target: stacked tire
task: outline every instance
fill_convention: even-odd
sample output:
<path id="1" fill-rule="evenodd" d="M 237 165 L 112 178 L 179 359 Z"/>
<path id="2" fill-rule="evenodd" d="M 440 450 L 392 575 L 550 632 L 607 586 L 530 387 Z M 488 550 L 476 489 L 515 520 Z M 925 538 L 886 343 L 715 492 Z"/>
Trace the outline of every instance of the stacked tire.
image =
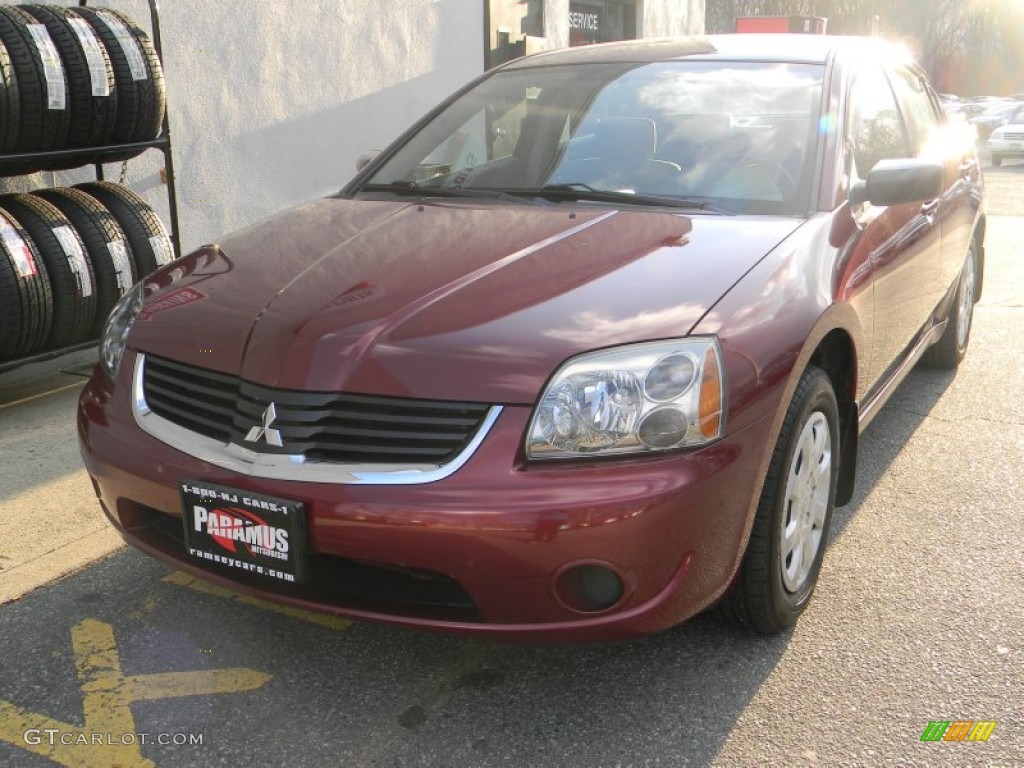
<path id="1" fill-rule="evenodd" d="M 52 188 L 25 194 L 0 196 L 0 363 L 97 339 L 114 304 L 136 281 L 174 258 L 170 239 L 155 212 L 140 196 L 123 186 L 107 182 L 91 182 L 72 188 Z"/>
<path id="2" fill-rule="evenodd" d="M 0 212 L 0 361 L 32 354 L 48 343 L 52 313 L 51 285 L 46 271 L 42 265 L 39 252 L 21 225 L 7 214 Z"/>
<path id="3" fill-rule="evenodd" d="M 162 68 L 151 41 L 143 29 L 115 10 L 104 8 L 23 5 L 0 7 L 0 155 L 82 149 L 152 141 L 160 134 L 165 110 L 165 95 Z M 0 171 L 7 174 L 71 168 L 92 160 L 78 156 L 4 162 L 0 156 Z M 105 161 L 124 160 L 139 154 L 144 149 L 103 156 Z"/>

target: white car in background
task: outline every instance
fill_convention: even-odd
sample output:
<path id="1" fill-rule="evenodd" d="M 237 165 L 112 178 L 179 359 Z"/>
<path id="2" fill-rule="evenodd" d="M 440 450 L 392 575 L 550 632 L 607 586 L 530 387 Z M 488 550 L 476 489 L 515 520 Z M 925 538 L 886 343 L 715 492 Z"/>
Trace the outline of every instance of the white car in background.
<path id="1" fill-rule="evenodd" d="M 1003 159 L 1017 157 L 1024 158 L 1024 105 L 1020 105 L 1007 119 L 1007 122 L 999 127 L 994 129 L 987 140 L 986 146 L 991 155 L 991 165 L 1000 166 Z"/>

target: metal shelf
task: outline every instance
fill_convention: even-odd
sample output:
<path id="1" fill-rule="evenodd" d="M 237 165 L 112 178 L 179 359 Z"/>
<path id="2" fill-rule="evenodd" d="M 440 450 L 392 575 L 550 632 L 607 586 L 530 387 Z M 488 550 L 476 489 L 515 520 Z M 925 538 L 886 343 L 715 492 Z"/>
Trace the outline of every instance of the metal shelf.
<path id="1" fill-rule="evenodd" d="M 73 345 L 63 347 L 10 361 L 4 363 L 0 363 L 0 374 L 22 366 L 48 361 L 68 354 L 98 347 L 98 341 L 93 340 Z"/>
<path id="2" fill-rule="evenodd" d="M 170 145 L 169 139 L 162 135 L 153 140 L 142 142 L 126 143 L 93 147 L 78 147 L 69 149 L 13 154 L 0 154 L 0 176 L 14 176 L 53 170 L 65 170 L 93 164 L 106 156 L 120 155 L 143 151 L 150 148 L 163 148 Z M 14 173 L 3 173 L 6 165 L 24 166 L 29 163 L 44 161 L 48 165 L 50 160 L 69 161 L 67 168 L 35 168 L 23 171 L 18 170 Z"/>
<path id="3" fill-rule="evenodd" d="M 175 258 L 182 256 L 181 247 L 175 176 L 169 120 L 169 110 L 165 109 L 161 132 L 155 139 L 148 141 L 93 147 L 14 154 L 0 154 L 0 177 L 15 177 L 40 172 L 49 172 L 52 168 L 39 168 L 38 164 L 63 166 L 52 170 L 66 170 L 94 164 L 96 179 L 104 180 L 103 159 L 112 158 L 106 162 L 129 162 L 122 157 L 155 149 L 161 151 L 164 158 L 170 225 L 170 237 Z M 34 355 L 0 363 L 0 373 L 28 364 L 48 361 L 66 354 L 96 346 L 98 339 L 79 344 L 45 351 Z M 162 41 L 159 20 L 159 0 L 149 0 L 151 40 L 158 58 L 163 63 Z M 82 8 L 89 5 L 88 0 L 78 0 L 77 5 Z M 64 166 L 64 160 L 70 164 Z"/>

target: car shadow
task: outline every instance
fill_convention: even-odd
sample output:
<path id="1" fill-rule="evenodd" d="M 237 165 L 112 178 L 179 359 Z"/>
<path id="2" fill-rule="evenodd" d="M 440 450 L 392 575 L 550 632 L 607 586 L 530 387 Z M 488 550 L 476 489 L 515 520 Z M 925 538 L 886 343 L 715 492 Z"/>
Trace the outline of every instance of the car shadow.
<path id="1" fill-rule="evenodd" d="M 489 647 L 483 668 L 488 678 L 519 689 L 511 698 L 489 696 L 468 716 L 478 721 L 517 722 L 516 708 L 529 699 L 529 724 L 517 723 L 517 728 L 535 728 L 529 739 L 543 744 L 545 735 L 538 723 L 561 723 L 560 733 L 579 744 L 604 744 L 606 765 L 682 764 L 697 766 L 711 765 L 739 719 L 789 646 L 792 632 L 769 638 L 727 629 L 706 613 L 664 633 L 634 641 L 608 645 L 556 647 Z M 920 367 L 911 372 L 860 439 L 857 487 L 851 503 L 835 512 L 832 539 L 838 538 L 954 379 L 952 373 Z M 525 749 L 521 732 L 513 742 L 490 744 L 496 750 Z M 544 764 L 543 752 L 522 754 L 528 764 Z M 541 695 L 524 681 L 530 681 L 553 696 Z M 660 734 L 671 734 L 671 739 L 661 740 Z M 614 729 L 616 739 L 609 739 L 609 730 Z M 672 755 L 663 751 L 671 743 Z"/>
<path id="2" fill-rule="evenodd" d="M 66 637 L 71 626 L 87 617 L 109 622 L 118 636 L 126 672 L 151 667 L 192 669 L 206 658 L 196 649 L 214 648 L 218 664 L 262 670 L 273 677 L 264 690 L 243 694 L 239 710 L 185 697 L 137 705 L 140 729 L 152 731 L 189 728 L 218 733 L 217 750 L 244 755 L 245 733 L 259 731 L 264 764 L 297 764 L 295 722 L 303 722 L 303 733 L 314 733 L 318 755 L 346 755 L 352 765 L 418 765 L 426 755 L 443 756 L 443 765 L 478 767 L 496 765 L 623 766 L 711 765 L 749 706 L 789 648 L 793 633 L 764 638 L 723 627 L 705 614 L 660 634 L 632 641 L 596 645 L 526 646 L 357 623 L 342 631 L 332 631 L 248 604 L 166 583 L 168 568 L 130 549 L 4 608 L 4 631 L 19 634 L 17 667 L 39 670 L 31 676 L 0 676 L 0 698 L 22 701 L 51 685 L 67 685 L 70 660 Z M 954 379 L 952 372 L 914 369 L 861 439 L 859 475 L 854 500 L 834 516 L 836 538 L 845 528 Z"/>
<path id="3" fill-rule="evenodd" d="M 456 689 L 467 684 L 463 678 L 484 683 L 492 695 L 479 697 L 471 711 L 459 712 L 484 733 L 493 732 L 487 722 L 516 723 L 515 736 L 488 737 L 488 747 L 498 753 L 518 752 L 525 764 L 545 764 L 545 752 L 524 745 L 551 743 L 557 733 L 559 743 L 601 744 L 604 763 L 595 763 L 593 755 L 577 762 L 563 754 L 558 763 L 564 765 L 711 765 L 740 718 L 788 648 L 793 633 L 770 637 L 755 636 L 724 627 L 706 614 L 665 632 L 635 641 L 606 645 L 551 647 L 497 646 L 488 642 L 475 646 L 483 651 L 477 670 L 449 682 Z M 835 513 L 832 538 L 838 538 L 954 379 L 952 373 L 920 367 L 911 372 L 860 439 L 858 478 L 852 502 Z M 404 717 L 431 718 L 429 704 L 412 702 Z M 373 630 L 376 640 L 385 646 L 394 641 Z M 458 641 L 467 651 L 478 641 Z M 393 646 L 394 653 L 403 653 L 404 640 Z M 516 713 L 528 708 L 529 716 L 526 722 Z"/>
<path id="4" fill-rule="evenodd" d="M 167 567 L 129 548 L 81 572 L 1 607 L 0 640 L 17 650 L 0 661 L 0 699 L 46 713 L 48 702 L 75 695 L 70 629 L 87 619 L 111 624 L 125 672 L 223 666 L 256 670 L 272 678 L 263 690 L 238 695 L 236 706 L 187 697 L 135 705 L 139 730 L 218 733 L 214 750 L 238 756 L 253 746 L 247 733 L 260 733 L 259 765 L 327 764 L 324 755 L 345 755 L 344 765 L 546 766 L 709 765 L 739 717 L 776 665 L 789 643 L 789 635 L 767 638 L 737 633 L 701 616 L 667 632 L 634 641 L 595 645 L 525 646 L 358 622 L 339 632 L 233 600 L 166 583 Z M 321 759 L 299 759 L 294 752 L 305 742 L 315 744 Z"/>
<path id="5" fill-rule="evenodd" d="M 838 539 L 882 477 L 956 377 L 955 372 L 929 368 L 918 364 L 910 373 L 860 437 L 858 451 L 857 478 L 853 497 L 848 505 L 835 509 L 830 534 L 832 541 Z"/>

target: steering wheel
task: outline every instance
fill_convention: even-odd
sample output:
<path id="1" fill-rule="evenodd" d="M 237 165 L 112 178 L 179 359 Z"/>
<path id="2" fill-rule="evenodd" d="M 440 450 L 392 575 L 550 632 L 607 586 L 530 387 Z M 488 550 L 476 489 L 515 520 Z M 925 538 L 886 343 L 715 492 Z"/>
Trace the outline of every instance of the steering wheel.
<path id="1" fill-rule="evenodd" d="M 789 199 L 796 191 L 798 186 L 796 181 L 787 169 L 781 164 L 770 162 L 757 161 L 749 165 L 747 169 L 755 169 L 766 178 L 773 182 L 779 190 L 782 199 Z"/>

